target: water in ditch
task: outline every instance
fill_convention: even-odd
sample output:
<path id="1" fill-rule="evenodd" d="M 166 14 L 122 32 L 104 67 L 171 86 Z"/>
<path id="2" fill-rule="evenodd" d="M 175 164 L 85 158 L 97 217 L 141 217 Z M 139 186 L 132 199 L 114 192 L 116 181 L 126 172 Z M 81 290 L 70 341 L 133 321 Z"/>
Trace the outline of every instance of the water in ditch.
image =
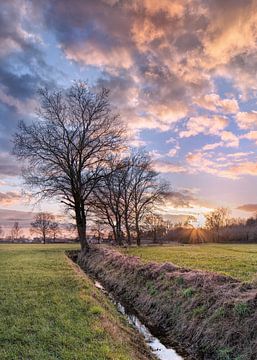
<path id="1" fill-rule="evenodd" d="M 136 315 L 128 313 L 125 308 L 120 302 L 116 301 L 112 295 L 106 291 L 99 281 L 95 281 L 95 286 L 107 294 L 116 306 L 119 312 L 123 314 L 127 319 L 129 323 L 133 326 L 143 335 L 146 342 L 152 351 L 158 359 L 163 360 L 186 360 L 178 354 L 174 349 L 167 347 L 161 343 L 159 339 L 152 335 L 148 328 L 140 321 Z"/>

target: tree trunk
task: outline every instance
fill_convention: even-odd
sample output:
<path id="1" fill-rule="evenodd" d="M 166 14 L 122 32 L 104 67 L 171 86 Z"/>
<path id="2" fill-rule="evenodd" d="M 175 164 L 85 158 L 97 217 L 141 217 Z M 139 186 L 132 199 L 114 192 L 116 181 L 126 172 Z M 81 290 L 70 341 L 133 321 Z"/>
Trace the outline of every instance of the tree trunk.
<path id="1" fill-rule="evenodd" d="M 128 217 L 126 213 L 125 218 L 125 225 L 127 237 L 127 242 L 130 247 L 131 244 L 131 238 L 130 227 L 128 221 Z"/>
<path id="2" fill-rule="evenodd" d="M 117 241 L 119 246 L 121 246 L 123 242 L 122 241 L 122 233 L 120 223 L 118 223 L 116 227 L 117 227 L 117 232 L 116 230 L 117 234 Z"/>
<path id="3" fill-rule="evenodd" d="M 122 239 L 121 222 L 121 218 L 119 214 L 116 214 L 116 227 L 115 225 L 116 229 L 116 240 L 118 245 L 121 246 L 122 244 Z"/>
<path id="4" fill-rule="evenodd" d="M 127 240 L 128 245 L 130 246 L 131 244 L 131 235 L 129 226 L 126 225 Z"/>
<path id="5" fill-rule="evenodd" d="M 138 219 L 136 219 L 136 225 L 135 223 L 136 231 L 136 240 L 137 246 L 140 246 L 141 244 L 141 237 L 140 230 L 139 226 Z"/>
<path id="6" fill-rule="evenodd" d="M 84 209 L 84 206 L 80 206 L 82 207 L 76 209 L 76 222 L 78 234 L 82 252 L 85 253 L 89 250 L 89 245 L 86 238 L 86 217 Z"/>
<path id="7" fill-rule="evenodd" d="M 153 233 L 153 243 L 157 243 L 157 231 L 155 227 L 154 226 Z"/>
<path id="8" fill-rule="evenodd" d="M 43 234 L 42 232 L 43 238 L 43 243 L 46 244 L 46 232 L 44 228 L 43 230 Z"/>

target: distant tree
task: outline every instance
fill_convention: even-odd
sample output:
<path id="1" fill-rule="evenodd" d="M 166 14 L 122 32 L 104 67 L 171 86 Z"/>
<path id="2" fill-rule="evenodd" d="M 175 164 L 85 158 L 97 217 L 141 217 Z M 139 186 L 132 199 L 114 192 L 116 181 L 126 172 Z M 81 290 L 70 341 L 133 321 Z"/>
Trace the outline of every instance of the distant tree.
<path id="1" fill-rule="evenodd" d="M 246 221 L 246 225 L 249 226 L 256 226 L 257 224 L 257 214 L 254 215 L 256 216 L 253 216 L 247 219 Z"/>
<path id="2" fill-rule="evenodd" d="M 3 238 L 4 236 L 4 232 L 2 227 L 0 224 L 0 238 Z"/>
<path id="3" fill-rule="evenodd" d="M 119 151 L 124 142 L 124 129 L 118 116 L 113 113 L 109 101 L 109 91 L 104 88 L 97 93 L 92 92 L 84 82 L 77 82 L 67 90 L 51 91 L 42 88 L 39 92 L 40 100 L 40 107 L 38 120 L 28 124 L 20 122 L 19 129 L 14 138 L 14 154 L 27 165 L 23 172 L 26 184 L 36 190 L 36 194 L 43 198 L 56 196 L 70 209 L 74 212 L 78 234 L 82 250 L 87 251 L 89 247 L 86 237 L 87 215 L 87 204 L 88 198 L 102 176 L 102 171 L 111 153 Z"/>
<path id="4" fill-rule="evenodd" d="M 42 238 L 44 245 L 49 237 L 50 239 L 53 233 L 53 225 L 56 224 L 54 215 L 51 214 L 46 212 L 41 212 L 35 215 L 34 221 L 31 224 L 31 233 L 39 235 Z"/>
<path id="5" fill-rule="evenodd" d="M 229 213 L 230 215 L 229 209 L 222 207 L 220 207 L 205 215 L 206 219 L 205 223 L 205 227 L 213 232 L 214 239 L 216 234 L 217 241 L 219 240 L 220 230 L 223 227 L 227 226 L 229 223 Z"/>
<path id="6" fill-rule="evenodd" d="M 164 220 L 161 215 L 154 213 L 150 213 L 152 214 L 147 214 L 144 219 L 144 223 L 143 226 L 144 230 L 149 232 L 153 237 L 153 243 L 161 242 L 161 238 L 163 237 L 166 232 L 166 224 Z"/>
<path id="7" fill-rule="evenodd" d="M 13 226 L 11 230 L 11 237 L 12 241 L 14 241 L 21 237 L 22 231 L 19 225 L 19 222 L 14 222 Z"/>
<path id="8" fill-rule="evenodd" d="M 50 231 L 50 236 L 54 242 L 56 240 L 57 236 L 59 236 L 61 232 L 61 230 L 58 222 L 54 221 L 51 224 L 50 222 L 50 226 L 49 233 Z"/>
<path id="9" fill-rule="evenodd" d="M 193 224 L 192 223 L 197 221 L 197 218 L 195 216 L 191 215 L 189 215 L 184 222 L 183 226 L 187 228 L 192 228 L 193 226 Z"/>

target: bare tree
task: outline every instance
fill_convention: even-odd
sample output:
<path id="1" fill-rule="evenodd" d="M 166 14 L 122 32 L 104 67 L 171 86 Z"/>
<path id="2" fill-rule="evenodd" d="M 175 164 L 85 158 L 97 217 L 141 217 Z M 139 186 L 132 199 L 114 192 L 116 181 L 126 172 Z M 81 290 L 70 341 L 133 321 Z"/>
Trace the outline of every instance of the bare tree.
<path id="1" fill-rule="evenodd" d="M 219 237 L 220 229 L 223 227 L 227 226 L 229 223 L 229 211 L 227 208 L 221 207 L 214 210 L 205 216 L 206 218 L 205 227 L 213 232 L 213 236 L 215 239 L 215 235 L 216 233 L 217 241 L 219 241 Z"/>
<path id="2" fill-rule="evenodd" d="M 95 235 L 93 235 L 97 238 L 97 242 L 100 243 L 102 238 L 103 238 L 105 231 L 106 227 L 105 222 L 99 219 L 98 219 L 94 221 L 94 226 L 92 226 L 91 231 L 94 232 Z"/>
<path id="3" fill-rule="evenodd" d="M 166 189 L 167 185 L 162 183 L 158 180 L 158 173 L 152 170 L 150 157 L 144 152 L 136 152 L 131 155 L 120 159 L 114 158 L 110 163 L 108 173 L 102 179 L 98 187 L 93 193 L 93 198 L 92 202 L 96 213 L 101 219 L 105 219 L 107 224 L 112 228 L 115 241 L 121 246 L 123 238 L 123 227 L 125 227 L 128 244 L 131 244 L 131 230 L 135 230 L 137 237 L 137 244 L 140 245 L 140 227 L 144 216 L 153 209 L 155 205 L 162 197 Z"/>
<path id="4" fill-rule="evenodd" d="M 104 175 L 101 180 L 98 184 L 97 188 L 93 191 L 91 199 L 91 204 L 97 217 L 101 219 L 105 223 L 109 225 L 112 229 L 115 242 L 119 245 L 123 244 L 122 243 L 122 224 L 124 209 L 122 198 L 123 190 L 124 192 L 122 179 L 124 174 L 121 161 L 115 157 L 110 159 L 109 158 L 108 167 L 104 169 Z"/>
<path id="5" fill-rule="evenodd" d="M 53 241 L 55 241 L 58 235 L 60 235 L 61 231 L 60 227 L 58 222 L 54 221 L 51 223 L 50 224 L 50 229 L 49 227 L 50 233 L 50 235 Z"/>
<path id="6" fill-rule="evenodd" d="M 145 216 L 143 224 L 144 229 L 145 233 L 146 231 L 148 232 L 152 235 L 153 239 L 153 243 L 157 243 L 157 242 L 161 243 L 161 238 L 165 235 L 166 231 L 166 224 L 164 220 L 161 215 L 154 213 L 150 213 Z"/>
<path id="7" fill-rule="evenodd" d="M 132 176 L 131 189 L 131 196 L 129 201 L 131 209 L 132 209 L 131 214 L 133 218 L 133 222 L 135 226 L 136 236 L 136 242 L 139 247 L 141 243 L 141 224 L 146 214 L 151 212 L 155 208 L 156 204 L 162 201 L 164 195 L 168 188 L 167 183 L 162 183 L 158 178 L 158 173 L 153 170 L 151 161 L 150 157 L 147 153 L 143 152 L 142 153 L 138 152 L 132 156 L 132 166 L 131 171 L 133 172 Z"/>
<path id="8" fill-rule="evenodd" d="M 21 237 L 22 231 L 19 225 L 19 222 L 14 222 L 13 226 L 11 230 L 11 237 L 12 241 L 14 241 Z"/>
<path id="9" fill-rule="evenodd" d="M 1 225 L 0 226 L 0 238 L 2 238 L 3 240 L 4 236 L 4 231 Z"/>
<path id="10" fill-rule="evenodd" d="M 52 227 L 55 222 L 55 218 L 52 214 L 44 212 L 40 212 L 35 216 L 34 220 L 31 224 L 31 233 L 36 234 L 37 234 L 42 238 L 44 245 L 47 241 L 47 239 L 51 237 L 52 231 Z"/>
<path id="11" fill-rule="evenodd" d="M 39 92 L 41 103 L 38 121 L 27 126 L 23 121 L 19 126 L 19 130 L 14 139 L 14 153 L 20 159 L 26 162 L 26 168 L 23 174 L 27 185 L 38 190 L 37 194 L 42 198 L 56 196 L 70 209 L 74 212 L 78 234 L 82 250 L 86 251 L 89 247 L 86 237 L 87 202 L 88 198 L 101 177 L 104 164 L 111 152 L 119 150 L 122 145 L 124 137 L 123 127 L 119 120 L 118 116 L 112 113 L 108 97 L 109 91 L 103 88 L 99 93 L 92 93 L 84 82 L 77 82 L 70 89 L 50 92 L 44 88 Z"/>

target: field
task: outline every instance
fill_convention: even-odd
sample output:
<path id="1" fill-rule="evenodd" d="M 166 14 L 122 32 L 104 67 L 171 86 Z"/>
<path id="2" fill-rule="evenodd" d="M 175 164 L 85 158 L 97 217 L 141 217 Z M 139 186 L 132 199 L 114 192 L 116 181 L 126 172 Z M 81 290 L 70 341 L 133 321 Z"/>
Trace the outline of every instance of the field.
<path id="1" fill-rule="evenodd" d="M 143 261 L 167 262 L 171 262 L 179 266 L 190 267 L 188 268 L 195 269 L 206 270 L 229 275 L 243 281 L 252 281 L 257 279 L 257 244 L 206 244 L 204 245 L 187 245 L 155 246 L 150 246 L 138 248 L 134 247 L 125 251 L 127 254 L 132 255 L 140 256 Z"/>
<path id="2" fill-rule="evenodd" d="M 64 255 L 64 250 L 74 248 L 72 245 L 0 245 L 0 360 L 78 360 L 82 359 L 87 360 L 126 360 L 140 358 L 135 352 L 129 339 L 132 334 L 132 330 L 126 326 L 124 321 L 104 295 L 97 290 L 89 279 L 78 270 Z"/>

